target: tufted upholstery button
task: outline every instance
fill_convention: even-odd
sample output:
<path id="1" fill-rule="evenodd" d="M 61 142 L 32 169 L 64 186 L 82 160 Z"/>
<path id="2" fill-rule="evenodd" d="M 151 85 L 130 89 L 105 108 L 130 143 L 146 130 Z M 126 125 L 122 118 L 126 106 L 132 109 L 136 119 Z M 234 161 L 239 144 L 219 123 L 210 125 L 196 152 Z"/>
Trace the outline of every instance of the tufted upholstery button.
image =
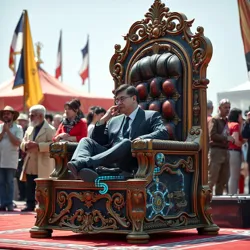
<path id="1" fill-rule="evenodd" d="M 148 83 L 140 83 L 142 84 L 138 84 L 136 87 L 137 91 L 138 89 L 139 94 L 139 98 L 141 101 L 145 101 L 146 100 L 148 96 L 148 91 L 149 93 L 148 88 Z"/>
<path id="2" fill-rule="evenodd" d="M 158 100 L 156 100 L 152 102 L 149 104 L 149 110 L 152 110 L 157 111 L 161 113 L 161 102 Z"/>
<path id="3" fill-rule="evenodd" d="M 161 78 L 155 78 L 151 81 L 150 86 L 150 95 L 154 98 L 156 98 L 160 96 L 161 92 L 161 85 L 162 81 Z"/>
<path id="4" fill-rule="evenodd" d="M 175 125 L 173 123 L 169 122 L 170 123 L 166 123 L 165 125 L 168 131 L 169 135 L 169 139 L 174 140 L 175 138 Z"/>
<path id="5" fill-rule="evenodd" d="M 162 89 L 164 94 L 168 97 L 172 97 L 176 90 L 175 89 L 175 85 L 173 80 L 172 79 L 168 79 L 164 81 L 162 85 Z"/>
<path id="6" fill-rule="evenodd" d="M 162 113 L 164 117 L 168 120 L 172 120 L 175 114 L 175 112 L 174 101 L 170 100 L 167 100 L 163 103 L 162 108 Z"/>

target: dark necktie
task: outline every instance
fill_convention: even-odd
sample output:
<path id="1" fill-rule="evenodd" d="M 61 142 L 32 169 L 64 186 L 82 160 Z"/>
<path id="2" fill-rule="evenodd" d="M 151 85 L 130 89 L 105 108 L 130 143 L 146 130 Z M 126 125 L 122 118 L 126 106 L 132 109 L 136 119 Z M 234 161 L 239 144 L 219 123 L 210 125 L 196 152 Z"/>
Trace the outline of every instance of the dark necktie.
<path id="1" fill-rule="evenodd" d="M 126 117 L 126 120 L 124 124 L 122 132 L 123 136 L 123 138 L 129 138 L 129 131 L 130 133 L 129 125 L 130 117 Z"/>

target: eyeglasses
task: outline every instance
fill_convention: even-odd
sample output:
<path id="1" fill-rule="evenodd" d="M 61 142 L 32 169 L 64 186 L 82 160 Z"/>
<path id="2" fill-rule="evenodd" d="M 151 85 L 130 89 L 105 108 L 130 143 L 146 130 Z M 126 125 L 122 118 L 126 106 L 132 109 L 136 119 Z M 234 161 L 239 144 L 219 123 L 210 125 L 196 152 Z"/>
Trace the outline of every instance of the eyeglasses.
<path id="1" fill-rule="evenodd" d="M 119 102 L 123 103 L 125 99 L 132 97 L 133 96 L 123 96 L 119 98 L 115 98 L 115 104 L 118 104 Z"/>

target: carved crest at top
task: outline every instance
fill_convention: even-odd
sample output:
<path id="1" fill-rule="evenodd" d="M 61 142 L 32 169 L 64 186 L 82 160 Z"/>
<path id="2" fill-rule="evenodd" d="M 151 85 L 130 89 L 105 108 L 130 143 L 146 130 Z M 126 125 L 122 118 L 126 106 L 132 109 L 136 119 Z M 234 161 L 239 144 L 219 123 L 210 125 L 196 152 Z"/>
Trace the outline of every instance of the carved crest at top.
<path id="1" fill-rule="evenodd" d="M 155 0 L 154 4 L 149 8 L 149 11 L 145 15 L 145 19 L 134 23 L 131 27 L 125 39 L 129 39 L 133 42 L 138 42 L 147 38 L 150 39 L 156 39 L 164 36 L 168 34 L 179 34 L 184 31 L 190 28 L 194 20 L 188 21 L 185 15 L 180 13 L 174 12 L 169 12 L 169 8 L 164 6 L 166 5 L 160 1 L 162 0 Z M 200 26 L 197 30 L 200 34 L 203 33 L 203 29 Z"/>
<path id="2" fill-rule="evenodd" d="M 185 51 L 189 51 L 189 56 L 191 60 L 192 73 L 200 76 L 193 79 L 194 81 L 193 88 L 206 88 L 207 84 L 203 84 L 203 80 L 206 79 L 206 68 L 212 56 L 212 46 L 210 40 L 204 36 L 204 30 L 201 26 L 197 27 L 196 32 L 193 34 L 190 29 L 195 19 L 188 20 L 184 14 L 176 12 L 170 12 L 169 8 L 159 0 L 154 0 L 154 2 L 145 15 L 145 18 L 140 21 L 135 22 L 130 28 L 128 33 L 124 37 L 126 44 L 123 50 L 120 45 L 115 44 L 115 53 L 110 62 L 110 71 L 115 83 L 115 87 L 125 82 L 126 71 L 130 69 L 124 66 L 129 64 L 128 63 L 127 59 L 139 52 L 140 49 L 147 43 L 150 48 L 151 41 L 159 43 L 159 47 L 163 43 L 169 43 L 167 41 L 174 41 L 176 46 L 180 48 L 184 48 Z"/>

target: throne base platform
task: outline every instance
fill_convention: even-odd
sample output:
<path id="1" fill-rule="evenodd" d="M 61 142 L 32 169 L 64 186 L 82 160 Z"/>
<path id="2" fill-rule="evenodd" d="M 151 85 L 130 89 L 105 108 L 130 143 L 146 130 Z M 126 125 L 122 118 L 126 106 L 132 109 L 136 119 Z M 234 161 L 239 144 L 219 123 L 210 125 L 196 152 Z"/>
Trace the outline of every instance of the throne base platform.
<path id="1" fill-rule="evenodd" d="M 250 196 L 214 196 L 212 200 L 212 210 L 213 218 L 216 223 L 219 227 L 234 228 L 250 228 Z"/>

